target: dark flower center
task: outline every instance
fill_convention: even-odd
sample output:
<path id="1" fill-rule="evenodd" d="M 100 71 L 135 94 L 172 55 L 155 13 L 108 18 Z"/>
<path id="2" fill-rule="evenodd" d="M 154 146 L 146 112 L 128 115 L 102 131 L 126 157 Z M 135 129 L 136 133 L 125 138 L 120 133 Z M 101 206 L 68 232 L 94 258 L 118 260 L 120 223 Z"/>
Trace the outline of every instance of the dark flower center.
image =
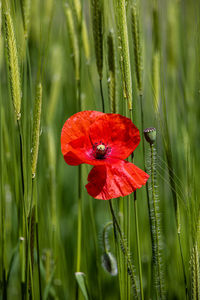
<path id="1" fill-rule="evenodd" d="M 98 143 L 93 144 L 93 149 L 95 158 L 98 159 L 103 159 L 110 153 L 111 149 L 111 148 L 107 146 L 103 143 L 101 141 Z"/>

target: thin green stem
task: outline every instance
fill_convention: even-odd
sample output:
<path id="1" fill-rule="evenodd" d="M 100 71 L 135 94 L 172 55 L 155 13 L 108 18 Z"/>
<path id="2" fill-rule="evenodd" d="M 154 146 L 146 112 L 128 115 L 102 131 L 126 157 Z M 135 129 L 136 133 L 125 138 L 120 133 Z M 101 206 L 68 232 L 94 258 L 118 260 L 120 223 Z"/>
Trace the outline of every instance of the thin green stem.
<path id="1" fill-rule="evenodd" d="M 28 232 L 27 217 L 26 207 L 24 189 L 24 179 L 23 160 L 23 142 L 21 125 L 20 120 L 17 120 L 18 131 L 19 135 L 20 149 L 20 165 L 21 177 L 22 197 L 22 212 L 21 219 L 22 225 L 21 223 L 22 229 L 21 227 L 22 232 L 21 232 L 23 236 L 26 243 L 27 243 Z M 25 250 L 27 245 L 24 242 L 22 246 L 23 247 L 25 247 L 22 252 L 22 279 L 21 283 L 22 291 L 22 299 L 25 299 L 26 295 L 26 284 L 27 286 L 26 277 L 26 250 Z"/>
<path id="2" fill-rule="evenodd" d="M 140 250 L 140 242 L 139 235 L 138 218 L 137 205 L 136 190 L 134 193 L 134 205 L 135 221 L 136 232 L 137 246 L 138 257 L 139 267 L 139 271 L 140 285 L 141 299 L 143 300 L 144 298 L 143 288 L 142 273 L 141 259 Z"/>
<path id="3" fill-rule="evenodd" d="M 160 299 L 164 299 L 164 294 L 163 287 L 161 270 L 160 247 L 159 228 L 158 220 L 158 216 L 156 200 L 156 190 L 155 175 L 156 169 L 155 171 L 154 154 L 154 148 L 153 144 L 150 144 L 151 154 L 151 183 L 152 195 L 153 209 L 154 213 L 155 231 L 155 250 L 157 259 L 156 264 L 158 275 L 158 284 L 159 289 Z"/>
<path id="4" fill-rule="evenodd" d="M 1 196 L 1 261 L 2 275 L 2 279 L 3 299 L 7 300 L 7 281 L 6 277 L 5 260 L 5 223 L 5 196 L 3 190 L 3 184 L 4 186 L 3 180 L 3 176 L 1 176 L 1 184 L 0 188 Z M 2 117 L 3 116 L 2 107 L 1 108 L 1 113 L 0 136 L 0 140 L 3 141 L 3 140 Z M 3 143 L 1 143 L 1 163 L 0 161 L 1 170 L 3 170 Z"/>
<path id="5" fill-rule="evenodd" d="M 92 201 L 89 201 L 90 214 L 91 218 L 93 234 L 93 237 L 95 249 L 96 258 L 95 263 L 96 261 L 96 267 L 98 274 L 97 273 L 98 282 L 99 296 L 99 300 L 103 299 L 102 298 L 102 288 L 101 284 L 100 269 L 101 267 L 99 257 L 98 246 L 97 233 L 95 223 L 93 207 Z"/>
<path id="6" fill-rule="evenodd" d="M 139 229 L 138 220 L 137 205 L 136 190 L 134 193 L 134 207 L 135 219 L 136 237 L 137 245 L 138 259 L 139 275 L 140 287 L 141 299 L 143 300 L 144 298 L 143 288 L 142 277 L 142 267 L 141 262 L 140 245 Z M 132 111 L 130 111 L 130 117 L 133 122 L 133 118 Z M 143 123 L 143 110 L 141 107 L 142 121 Z M 131 159 L 133 163 L 133 156 Z"/>
<path id="7" fill-rule="evenodd" d="M 29 283 L 29 272 L 32 280 L 32 268 L 30 256 L 30 249 L 31 231 L 31 225 L 32 213 L 33 201 L 33 197 L 34 179 L 32 178 L 31 196 L 31 200 L 28 219 L 29 220 L 28 225 L 28 233 L 26 249 L 26 258 L 27 256 L 26 263 L 26 296 L 28 299 L 28 294 L 32 294 L 31 295 L 30 297 L 33 297 L 32 291 L 33 289 L 32 283 L 33 283 L 31 279 L 31 288 L 30 290 Z"/>
<path id="8" fill-rule="evenodd" d="M 181 246 L 180 232 L 181 228 L 180 221 L 180 216 L 179 205 L 177 197 L 176 186 L 174 178 L 174 171 L 173 164 L 172 151 L 170 138 L 168 124 L 166 106 L 165 96 L 163 98 L 164 103 L 163 108 L 164 119 L 165 131 L 162 125 L 161 121 L 160 120 L 161 126 L 162 131 L 163 129 L 163 137 L 165 137 L 164 141 L 164 145 L 166 157 L 167 159 L 168 171 L 170 182 L 171 191 L 173 199 L 175 212 L 176 219 L 176 223 L 178 239 L 181 257 L 181 261 L 182 265 L 183 273 L 185 288 L 185 294 L 187 299 L 188 297 L 187 279 L 186 276 L 185 265 L 183 257 L 182 244 Z"/>
<path id="9" fill-rule="evenodd" d="M 186 274 L 184 261 L 183 256 L 182 246 L 181 243 L 180 232 L 177 232 L 178 238 L 179 246 L 181 257 L 183 272 L 184 279 L 185 289 L 186 299 L 188 299 L 188 292 L 187 283 Z"/>
<path id="10" fill-rule="evenodd" d="M 130 200 L 130 194 L 127 198 L 127 216 L 128 214 L 127 221 L 127 239 L 128 245 L 130 248 L 131 240 L 131 215 L 130 202 L 131 198 Z M 130 280 L 129 275 L 127 278 L 127 298 L 130 299 L 131 297 Z"/>
<path id="11" fill-rule="evenodd" d="M 80 272 L 81 267 L 81 247 L 82 229 L 82 201 L 81 184 L 81 180 L 82 170 L 80 165 L 79 167 L 79 187 L 78 204 L 78 226 L 77 243 L 77 261 L 76 272 Z"/>
<path id="12" fill-rule="evenodd" d="M 36 202 L 35 206 L 36 222 L 36 239 L 37 255 L 37 261 L 38 275 L 39 291 L 39 296 L 40 298 L 38 299 L 42 300 L 42 285 L 41 280 L 40 263 L 40 253 L 39 240 L 39 236 L 38 219 L 38 213 L 37 200 L 34 202 Z"/>
<path id="13" fill-rule="evenodd" d="M 105 112 L 105 105 L 103 93 L 102 80 L 103 79 L 99 79 L 100 86 L 100 90 L 102 103 L 102 112 Z"/>
<path id="14" fill-rule="evenodd" d="M 143 163 L 145 172 L 147 172 L 146 159 L 145 161 L 146 155 L 144 139 L 144 133 L 143 135 L 144 129 L 144 121 L 143 104 L 143 93 L 140 93 L 139 97 L 140 103 L 141 122 L 142 140 Z M 147 203 L 148 207 L 149 223 L 150 227 L 151 239 L 152 248 L 154 248 L 153 230 L 152 218 L 151 213 L 150 203 L 149 190 L 149 182 L 147 181 L 145 186 L 146 190 Z M 150 276 L 150 280 L 151 282 L 151 277 L 153 276 Z M 151 287 L 151 283 L 150 281 L 150 285 Z"/>
<path id="15" fill-rule="evenodd" d="M 115 215 L 111 200 L 107 201 L 109 202 L 110 211 L 112 216 L 114 228 L 118 231 L 120 238 L 121 249 L 124 255 L 127 262 L 128 268 L 128 274 L 130 275 L 133 286 L 135 297 L 137 299 L 139 298 L 138 295 L 137 287 L 135 277 L 135 272 L 131 261 L 130 256 L 126 242 L 117 219 Z"/>

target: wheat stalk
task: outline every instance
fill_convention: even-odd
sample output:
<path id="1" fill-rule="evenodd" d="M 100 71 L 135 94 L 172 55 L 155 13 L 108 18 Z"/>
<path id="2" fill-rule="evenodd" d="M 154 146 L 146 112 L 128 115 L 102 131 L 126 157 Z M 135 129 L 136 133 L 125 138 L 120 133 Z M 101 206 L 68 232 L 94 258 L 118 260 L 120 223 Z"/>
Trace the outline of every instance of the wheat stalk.
<path id="1" fill-rule="evenodd" d="M 87 62 L 91 61 L 90 60 L 90 47 L 88 35 L 88 32 L 86 24 L 85 18 L 83 18 L 83 11 L 81 5 L 80 0 L 74 0 L 74 5 L 76 17 L 78 25 L 81 30 L 82 37 L 81 35 L 82 40 L 83 48 Z"/>
<path id="2" fill-rule="evenodd" d="M 123 82 L 124 91 L 124 95 L 128 102 L 128 109 L 132 111 L 132 81 L 131 70 L 130 59 L 129 46 L 128 33 L 127 24 L 126 9 L 125 0 L 117 0 L 116 3 L 117 3 L 116 12 L 116 19 L 118 27 L 118 37 L 120 53 L 120 59 L 122 72 Z"/>
<path id="3" fill-rule="evenodd" d="M 72 11 L 68 4 L 66 4 L 65 7 L 65 11 L 67 22 L 69 33 L 70 43 L 72 51 L 74 62 L 75 73 L 75 77 L 77 81 L 80 79 L 80 69 L 79 50 L 79 46 L 77 34 L 75 28 L 75 26 Z"/>
<path id="4" fill-rule="evenodd" d="M 140 38 L 138 22 L 138 16 L 137 9 L 136 5 L 134 5 L 131 10 L 132 24 L 132 32 L 134 44 L 134 48 L 135 64 L 136 73 L 137 85 L 138 89 L 140 94 L 142 94 L 142 89 L 143 91 L 142 84 L 142 72 L 141 55 L 141 51 Z"/>
<path id="5" fill-rule="evenodd" d="M 116 83 L 115 64 L 115 58 L 114 41 L 113 34 L 114 33 L 110 32 L 107 39 L 108 53 L 108 65 L 109 73 L 108 80 L 109 92 L 110 104 L 111 112 L 114 113 L 116 112 Z"/>
<path id="6" fill-rule="evenodd" d="M 102 79 L 103 75 L 103 15 L 102 0 L 91 0 L 92 8 L 92 18 L 93 32 L 95 51 L 97 68 L 100 80 Z"/>
<path id="7" fill-rule="evenodd" d="M 199 260 L 199 255 L 197 243 L 196 242 L 192 250 L 191 263 L 191 271 L 192 279 L 191 277 L 192 283 L 191 285 L 192 289 L 191 293 L 192 295 L 191 300 L 200 299 L 200 285 Z"/>
<path id="8" fill-rule="evenodd" d="M 28 38 L 29 25 L 30 21 L 30 15 L 31 1 L 29 0 L 22 0 L 22 15 L 23 19 L 24 33 L 25 38 Z"/>

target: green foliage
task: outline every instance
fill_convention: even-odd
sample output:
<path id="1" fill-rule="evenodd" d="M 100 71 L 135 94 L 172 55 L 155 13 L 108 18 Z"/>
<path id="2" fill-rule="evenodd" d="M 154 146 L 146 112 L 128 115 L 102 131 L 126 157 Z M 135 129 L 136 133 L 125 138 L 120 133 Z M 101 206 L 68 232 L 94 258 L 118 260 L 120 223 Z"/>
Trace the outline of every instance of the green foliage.
<path id="1" fill-rule="evenodd" d="M 200 1 L 185 1 L 132 1 L 118 0 L 108 1 L 99 0 L 67 1 L 42 1 L 36 0 L 8 1 L 0 1 L 0 146 L 0 299 L 29 299 L 93 299 L 101 300 L 142 298 L 147 299 L 165 298 L 170 299 L 197 299 L 200 293 L 199 266 L 200 236 L 200 188 L 199 181 L 200 171 L 199 159 L 200 136 L 199 125 L 200 111 L 199 88 L 200 44 Z M 149 184 L 150 207 L 144 187 L 137 191 L 137 212 L 133 194 L 125 198 L 112 200 L 115 216 L 106 239 L 101 239 L 104 224 L 109 224 L 113 216 L 106 201 L 95 200 L 88 196 L 85 186 L 90 167 L 83 165 L 81 169 L 66 165 L 60 150 L 60 134 L 64 122 L 81 107 L 85 110 L 100 110 L 102 103 L 101 92 L 104 96 L 105 111 L 131 116 L 126 107 L 131 110 L 133 102 L 133 119 L 141 134 L 145 127 L 156 128 L 156 166 L 154 162 L 154 144 L 152 150 L 152 161 Z M 142 142 L 134 153 L 134 163 L 142 169 L 145 150 L 149 145 L 145 142 L 143 149 Z M 159 194 L 159 204 L 155 196 Z M 99 89 L 99 78 L 102 90 Z"/>

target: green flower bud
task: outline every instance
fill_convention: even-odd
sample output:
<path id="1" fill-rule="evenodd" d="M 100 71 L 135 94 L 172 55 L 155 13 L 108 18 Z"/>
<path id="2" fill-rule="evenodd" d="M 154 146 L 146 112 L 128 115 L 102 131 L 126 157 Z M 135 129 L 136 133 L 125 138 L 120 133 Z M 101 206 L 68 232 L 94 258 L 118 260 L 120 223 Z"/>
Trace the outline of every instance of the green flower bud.
<path id="1" fill-rule="evenodd" d="M 102 265 L 103 267 L 110 275 L 115 276 L 116 276 L 118 272 L 117 267 L 117 263 L 115 258 L 113 254 L 109 252 L 104 252 L 104 254 L 102 256 Z"/>
<path id="2" fill-rule="evenodd" d="M 156 129 L 154 128 L 146 128 L 144 131 L 144 135 L 147 142 L 151 144 L 151 145 L 155 143 L 156 139 Z"/>

